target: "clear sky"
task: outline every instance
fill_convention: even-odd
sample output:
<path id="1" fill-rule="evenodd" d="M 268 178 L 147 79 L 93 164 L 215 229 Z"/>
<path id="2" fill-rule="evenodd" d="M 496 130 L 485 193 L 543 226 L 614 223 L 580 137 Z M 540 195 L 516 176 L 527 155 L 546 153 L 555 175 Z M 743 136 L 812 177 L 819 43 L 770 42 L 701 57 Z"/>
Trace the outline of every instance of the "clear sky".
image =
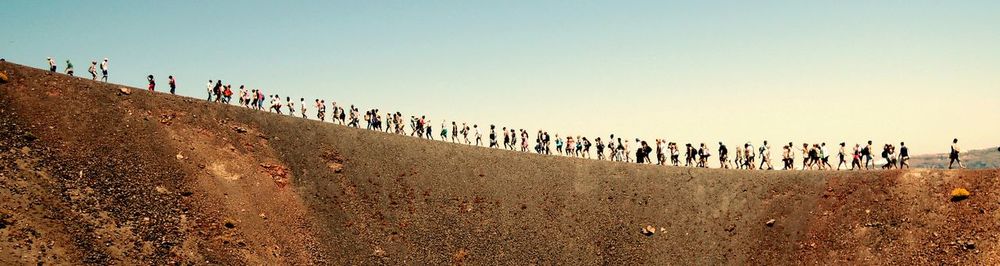
<path id="1" fill-rule="evenodd" d="M 0 11 L 0 57 L 29 66 L 46 67 L 45 56 L 56 57 L 62 70 L 66 58 L 72 59 L 78 72 L 86 75 L 87 61 L 110 57 L 112 82 L 143 87 L 148 74 L 156 75 L 162 89 L 167 75 L 177 76 L 180 94 L 204 98 L 207 79 L 221 79 L 236 86 L 243 84 L 283 96 L 319 98 L 388 111 L 429 115 L 437 128 L 441 120 L 497 125 L 593 137 L 610 134 L 647 139 L 664 138 L 681 143 L 771 141 L 777 157 L 781 143 L 824 142 L 906 142 L 916 154 L 946 152 L 951 138 L 958 137 L 966 149 L 996 147 L 1000 138 L 1000 1 L 373 1 L 10 1 Z"/>

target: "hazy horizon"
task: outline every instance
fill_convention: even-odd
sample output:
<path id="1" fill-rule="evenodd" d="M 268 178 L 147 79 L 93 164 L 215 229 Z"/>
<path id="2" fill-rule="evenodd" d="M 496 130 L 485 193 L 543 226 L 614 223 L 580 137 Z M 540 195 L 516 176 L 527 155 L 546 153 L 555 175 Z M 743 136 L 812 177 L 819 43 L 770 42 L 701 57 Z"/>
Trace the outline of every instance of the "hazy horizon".
<path id="1" fill-rule="evenodd" d="M 680 143 L 707 143 L 714 149 L 719 140 L 731 147 L 751 140 L 756 148 L 765 139 L 772 143 L 772 155 L 780 158 L 782 143 L 825 142 L 834 153 L 838 142 L 907 143 L 913 154 L 946 153 L 953 137 L 967 150 L 997 147 L 1000 126 L 1000 42 L 999 1 L 875 3 L 860 1 L 809 3 L 794 1 L 731 2 L 594 1 L 498 2 L 325 2 L 273 4 L 253 1 L 106 3 L 12 1 L 1 13 L 8 21 L 0 56 L 12 62 L 46 68 L 45 57 L 54 56 L 62 72 L 67 58 L 72 60 L 78 76 L 85 76 L 89 61 L 110 57 L 112 82 L 144 87 L 146 74 L 157 75 L 158 91 L 166 91 L 166 75 L 178 77 L 178 94 L 204 99 L 208 79 L 265 89 L 265 93 L 354 104 L 359 108 L 427 115 L 438 128 L 442 120 L 523 128 L 533 134 L 543 128 L 552 134 L 607 138 L 609 134 L 651 142 L 658 137 Z"/>

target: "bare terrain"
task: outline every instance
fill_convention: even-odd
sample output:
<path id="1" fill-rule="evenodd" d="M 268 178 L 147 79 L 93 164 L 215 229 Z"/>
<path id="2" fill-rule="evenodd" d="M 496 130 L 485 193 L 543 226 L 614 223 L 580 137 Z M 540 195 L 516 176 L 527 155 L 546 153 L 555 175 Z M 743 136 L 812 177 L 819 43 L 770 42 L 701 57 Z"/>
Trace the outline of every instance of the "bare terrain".
<path id="1" fill-rule="evenodd" d="M 262 112 L 65 76 L 9 63 L 0 63 L 9 80 L 0 85 L 0 265 L 54 264 L 223 264 L 227 265 L 378 264 L 514 264 L 621 265 L 812 264 L 833 265 L 968 264 L 993 265 L 1000 264 L 998 170 L 887 170 L 852 172 L 812 171 L 751 171 L 662 167 L 537 155 L 459 145 L 362 130 Z M 949 193 L 960 186 L 972 192 L 966 200 L 953 200 Z M 642 234 L 641 228 L 654 228 L 656 233 Z"/>

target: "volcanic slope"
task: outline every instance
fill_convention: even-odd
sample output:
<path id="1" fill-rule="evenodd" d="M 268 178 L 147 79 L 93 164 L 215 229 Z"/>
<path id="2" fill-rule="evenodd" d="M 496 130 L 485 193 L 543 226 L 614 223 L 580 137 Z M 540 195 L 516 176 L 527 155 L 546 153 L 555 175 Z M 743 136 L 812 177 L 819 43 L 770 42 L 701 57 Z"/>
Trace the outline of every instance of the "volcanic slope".
<path id="1" fill-rule="evenodd" d="M 904 170 L 849 172 L 791 171 L 749 171 L 663 167 L 538 155 L 446 143 L 352 128 L 136 89 L 71 77 L 9 63 L 0 63 L 0 70 L 10 77 L 0 88 L 0 264 L 287 264 L 585 264 L 998 264 L 998 170 Z M 966 200 L 952 201 L 949 192 L 960 186 L 972 192 Z M 647 226 L 656 229 L 649 237 L 639 231 Z"/>

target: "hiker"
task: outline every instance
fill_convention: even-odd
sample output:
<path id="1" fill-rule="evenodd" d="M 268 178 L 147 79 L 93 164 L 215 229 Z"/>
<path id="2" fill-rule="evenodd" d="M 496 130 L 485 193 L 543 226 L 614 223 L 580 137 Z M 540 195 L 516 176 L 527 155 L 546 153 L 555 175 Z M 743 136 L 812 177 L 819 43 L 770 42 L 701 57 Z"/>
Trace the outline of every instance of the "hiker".
<path id="1" fill-rule="evenodd" d="M 711 154 L 710 155 L 710 150 L 705 143 L 701 143 L 700 146 L 699 151 L 699 155 L 700 167 L 707 168 L 708 168 L 708 158 L 710 158 Z"/>
<path id="2" fill-rule="evenodd" d="M 463 140 L 466 145 L 470 145 L 471 143 L 469 140 L 468 136 L 469 132 L 469 128 L 465 122 L 462 123 L 462 128 L 461 133 L 463 137 Z"/>
<path id="3" fill-rule="evenodd" d="M 607 147 L 610 153 L 609 160 L 612 161 L 620 161 L 620 157 L 617 152 L 618 148 L 614 138 L 613 139 L 613 135 L 611 135 L 611 137 L 608 142 Z"/>
<path id="4" fill-rule="evenodd" d="M 883 150 L 881 154 L 881 156 L 885 161 L 887 163 L 882 166 L 882 169 L 888 169 L 892 168 L 892 160 L 890 157 L 890 153 L 891 145 L 889 144 L 884 144 L 883 146 Z"/>
<path id="5" fill-rule="evenodd" d="M 211 101 L 212 100 L 213 92 L 213 80 L 209 80 L 206 86 L 206 88 L 208 96 L 207 101 Z"/>
<path id="6" fill-rule="evenodd" d="M 97 79 L 97 72 L 96 74 L 97 63 L 96 61 L 92 61 L 92 62 L 89 68 L 88 67 L 88 71 L 92 76 L 92 80 L 96 81 Z"/>
<path id="7" fill-rule="evenodd" d="M 316 104 L 315 104 L 317 111 L 317 118 L 322 122 L 326 121 L 325 120 L 325 116 L 326 112 L 325 100 L 316 99 Z"/>
<path id="8" fill-rule="evenodd" d="M 57 68 L 55 60 L 51 57 L 47 57 L 48 65 L 49 63 L 50 68 L 49 68 L 52 73 L 56 72 Z"/>
<path id="9" fill-rule="evenodd" d="M 517 135 L 515 131 L 516 130 L 512 128 L 510 129 L 511 141 L 511 150 L 515 150 L 516 152 L 517 140 Z"/>
<path id="10" fill-rule="evenodd" d="M 833 167 L 832 166 L 829 162 L 829 154 L 825 146 L 825 142 L 822 142 L 819 147 L 819 150 L 821 162 L 821 166 L 825 169 L 830 169 Z"/>
<path id="11" fill-rule="evenodd" d="M 695 152 L 693 149 L 692 145 L 688 142 L 685 146 L 685 158 L 686 158 L 684 167 L 688 167 L 692 166 Z"/>
<path id="12" fill-rule="evenodd" d="M 906 147 L 904 142 L 900 142 L 899 164 L 899 168 L 901 169 L 906 168 L 910 168 L 908 162 L 909 156 L 909 152 L 907 147 Z"/>
<path id="13" fill-rule="evenodd" d="M 950 148 L 949 157 L 950 160 L 948 169 L 952 169 L 955 162 L 958 162 L 959 167 L 962 168 L 966 168 L 964 164 L 961 162 L 960 157 L 961 150 L 958 144 L 957 145 L 958 140 L 956 137 L 953 141 L 953 143 Z"/>
<path id="14" fill-rule="evenodd" d="M 841 165 L 847 165 L 846 158 L 845 160 L 846 154 L 846 144 L 845 142 L 841 142 L 838 154 L 839 160 L 836 170 L 839 171 L 841 167 Z"/>
<path id="15" fill-rule="evenodd" d="M 720 140 L 719 144 L 718 153 L 719 151 L 720 168 L 727 169 L 731 167 L 729 162 L 728 161 L 728 148 Z"/>
<path id="16" fill-rule="evenodd" d="M 632 161 L 632 154 L 628 152 L 629 148 L 628 144 L 628 140 L 627 139 L 623 145 L 621 141 L 618 142 L 618 153 L 620 153 L 624 158 L 625 156 L 625 162 L 627 163 L 631 163 Z M 619 140 L 622 138 L 618 138 Z"/>
<path id="17" fill-rule="evenodd" d="M 257 89 L 257 92 L 255 97 L 257 98 L 257 105 L 256 109 L 262 111 L 265 109 L 263 108 L 264 102 L 264 97 L 265 97 L 261 89 Z"/>
<path id="18" fill-rule="evenodd" d="M 862 157 L 861 149 L 859 144 L 855 144 L 855 147 L 853 148 L 852 157 L 851 170 L 855 170 L 855 169 L 859 170 L 863 168 L 861 165 Z"/>
<path id="19" fill-rule="evenodd" d="M 305 103 L 304 102 L 304 98 L 300 98 L 300 108 L 301 116 L 303 119 L 307 119 L 307 114 L 306 116 L 307 111 L 307 107 Z"/>
<path id="20" fill-rule="evenodd" d="M 755 161 L 756 153 L 752 144 L 748 142 L 748 143 L 745 144 L 744 150 L 745 156 L 746 158 L 744 163 L 747 164 L 747 169 L 753 170 L 756 169 Z"/>
<path id="21" fill-rule="evenodd" d="M 148 85 L 148 90 L 150 91 L 154 91 L 155 89 L 155 83 L 154 76 L 152 75 L 148 75 L 147 79 L 149 84 Z"/>
<path id="22" fill-rule="evenodd" d="M 100 67 L 102 71 L 102 81 L 107 82 L 108 78 L 108 70 L 109 66 L 108 62 L 108 58 L 104 58 L 103 62 L 101 63 Z"/>
<path id="23" fill-rule="evenodd" d="M 809 164 L 809 160 L 812 158 L 809 155 L 809 146 L 807 143 L 803 143 L 801 151 L 803 161 L 802 164 L 802 170 L 806 170 Z"/>
<path id="24" fill-rule="evenodd" d="M 563 143 L 561 137 L 560 139 L 558 134 L 555 134 L 555 142 L 557 153 L 558 151 L 561 155 L 563 152 L 563 148 L 562 150 Z"/>
<path id="25" fill-rule="evenodd" d="M 499 146 L 497 144 L 497 136 L 495 130 L 495 125 L 490 125 L 490 136 L 489 134 L 490 141 L 489 148 L 499 148 Z"/>
<path id="26" fill-rule="evenodd" d="M 452 121 L 452 125 L 451 140 L 453 143 L 458 143 L 458 127 L 456 122 L 454 121 Z"/>
<path id="27" fill-rule="evenodd" d="M 520 129 L 521 149 L 522 152 L 528 152 L 528 148 L 529 144 L 528 141 L 529 136 L 526 130 L 522 129 Z"/>
<path id="28" fill-rule="evenodd" d="M 791 159 L 790 156 L 792 152 L 792 149 L 787 146 L 789 145 L 783 145 L 785 146 L 781 146 L 781 170 L 787 170 L 791 168 L 791 162 L 790 164 Z"/>
<path id="29" fill-rule="evenodd" d="M 586 158 L 590 159 L 591 158 L 590 153 L 590 148 L 592 144 L 586 137 L 583 137 L 582 139 L 583 145 L 582 143 L 583 147 L 582 154 L 586 156 Z"/>
<path id="30" fill-rule="evenodd" d="M 574 156 L 575 145 L 575 141 L 573 137 L 569 135 L 566 139 L 565 146 L 565 152 L 566 156 Z"/>
<path id="31" fill-rule="evenodd" d="M 478 124 L 474 124 L 473 127 L 475 131 L 474 138 L 475 136 L 475 146 L 481 146 L 482 144 L 482 135 L 480 129 L 478 128 Z"/>
<path id="32" fill-rule="evenodd" d="M 664 156 L 663 141 L 660 139 L 655 139 L 656 146 L 657 160 L 656 166 L 657 165 L 663 165 L 664 161 L 665 161 Z"/>
<path id="33" fill-rule="evenodd" d="M 737 145 L 736 148 L 734 155 L 734 159 L 733 163 L 737 168 L 735 169 L 744 169 L 745 167 L 744 161 L 745 157 L 744 146 L 742 145 Z"/>
<path id="34" fill-rule="evenodd" d="M 543 149 L 545 154 L 547 155 L 551 155 L 552 154 L 550 148 L 550 141 L 551 141 L 549 133 L 545 131 L 542 136 L 541 141 L 542 144 L 544 149 Z"/>
<path id="35" fill-rule="evenodd" d="M 67 67 L 66 68 L 66 74 L 70 76 L 74 76 L 74 72 L 73 65 L 70 61 L 71 60 L 66 60 Z"/>
<path id="36" fill-rule="evenodd" d="M 293 101 L 289 98 L 291 97 L 286 97 L 286 101 L 289 114 L 290 115 L 294 116 L 294 112 L 295 110 L 294 105 L 295 105 Z"/>
<path id="37" fill-rule="evenodd" d="M 442 120 L 441 131 L 440 135 L 442 141 L 447 141 L 447 130 L 446 123 L 443 121 Z"/>
<path id="38" fill-rule="evenodd" d="M 875 163 L 872 156 L 872 141 L 870 140 L 869 139 L 866 146 L 862 148 L 861 153 L 862 156 L 864 161 L 864 167 L 866 170 L 869 169 L 869 163 L 871 163 L 871 167 L 873 168 L 875 167 Z"/>
<path id="39" fill-rule="evenodd" d="M 249 94 L 246 89 L 244 85 L 241 85 L 239 89 L 239 96 L 240 106 L 244 107 L 248 107 L 249 98 Z"/>
<path id="40" fill-rule="evenodd" d="M 221 102 L 221 98 L 222 86 L 221 80 L 217 80 L 215 85 L 214 85 L 212 89 L 212 93 L 215 97 L 213 101 L 214 102 Z M 261 97 L 257 103 L 262 104 L 263 98 Z M 258 93 L 260 93 L 260 89 L 258 89 Z"/>
<path id="41" fill-rule="evenodd" d="M 642 160 L 647 164 L 651 164 L 651 161 L 649 155 L 652 151 L 652 148 L 648 145 L 646 141 L 641 141 L 640 152 L 636 155 L 640 155 L 642 156 L 637 156 L 637 162 L 638 160 Z"/>
<path id="42" fill-rule="evenodd" d="M 823 169 L 822 164 L 819 163 L 819 153 L 818 144 L 814 144 L 810 147 L 807 147 L 807 152 L 809 159 L 808 161 L 809 169 L 813 169 L 814 165 L 817 169 L 821 170 Z"/>
<path id="43" fill-rule="evenodd" d="M 224 92 L 223 90 L 224 101 L 226 104 L 230 104 L 233 93 L 233 92 L 231 89 L 231 84 L 227 84 L 225 87 Z"/>
<path id="44" fill-rule="evenodd" d="M 171 75 L 169 76 L 168 77 L 168 84 L 170 88 L 170 92 L 171 94 L 175 94 L 176 85 L 176 81 L 174 77 Z"/>
<path id="45" fill-rule="evenodd" d="M 599 137 L 595 139 L 596 145 L 597 159 L 600 160 L 605 160 L 604 151 L 605 146 L 600 137 Z"/>
<path id="46" fill-rule="evenodd" d="M 763 144 L 760 148 L 760 154 L 761 162 L 759 167 L 758 168 L 763 170 L 765 165 L 767 166 L 767 170 L 773 170 L 773 167 L 771 163 L 771 157 L 770 153 L 771 153 L 770 147 L 766 139 L 765 141 L 764 139 Z"/>

